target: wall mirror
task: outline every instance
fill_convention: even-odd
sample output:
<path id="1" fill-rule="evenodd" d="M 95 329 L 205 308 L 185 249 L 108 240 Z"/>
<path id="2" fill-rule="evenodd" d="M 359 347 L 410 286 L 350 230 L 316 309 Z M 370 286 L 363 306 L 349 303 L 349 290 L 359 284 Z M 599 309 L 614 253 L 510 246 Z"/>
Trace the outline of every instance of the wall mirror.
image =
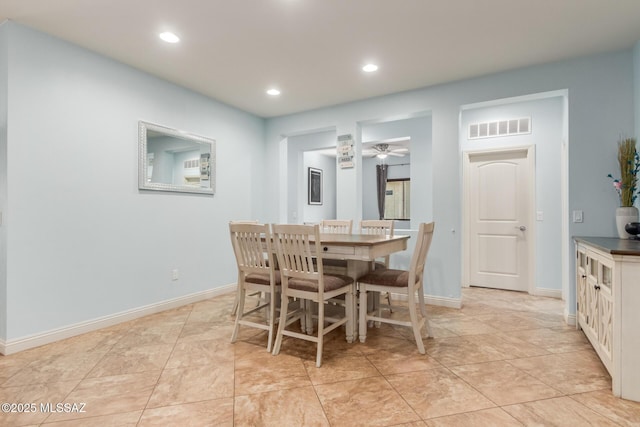
<path id="1" fill-rule="evenodd" d="M 215 188 L 215 140 L 159 125 L 139 120 L 139 189 L 148 190 L 209 194 L 213 195 Z"/>

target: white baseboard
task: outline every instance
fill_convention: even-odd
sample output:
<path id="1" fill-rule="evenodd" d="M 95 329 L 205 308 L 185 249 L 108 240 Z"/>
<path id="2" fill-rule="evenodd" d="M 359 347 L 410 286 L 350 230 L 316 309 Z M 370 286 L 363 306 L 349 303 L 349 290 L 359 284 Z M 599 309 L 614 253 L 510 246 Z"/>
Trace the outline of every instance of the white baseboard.
<path id="1" fill-rule="evenodd" d="M 461 298 L 454 298 L 435 296 L 429 295 L 425 295 L 425 303 L 430 305 L 441 306 L 451 308 L 455 308 L 460 309 L 462 306 L 462 302 Z M 396 294 L 392 293 L 391 295 L 392 299 L 404 301 L 408 301 L 407 295 L 401 294 Z"/>
<path id="2" fill-rule="evenodd" d="M 43 333 L 21 338 L 5 341 L 0 339 L 0 354 L 8 355 L 32 348 L 100 329 L 163 311 L 175 308 L 225 294 L 235 291 L 237 285 L 234 283 L 220 287 L 183 296 L 173 299 L 136 308 L 122 312 L 48 331 Z"/>
<path id="3" fill-rule="evenodd" d="M 546 288 L 536 287 L 530 295 L 549 297 L 553 298 L 562 299 L 562 290 L 558 289 L 554 289 Z M 463 288 L 469 288 L 472 286 L 466 285 L 462 285 Z M 492 288 L 487 288 L 490 289 Z M 495 288 L 498 289 L 500 288 Z"/>
<path id="4" fill-rule="evenodd" d="M 560 289 L 556 289 L 542 288 L 536 287 L 533 294 L 537 296 L 549 297 L 553 298 L 562 299 L 562 292 Z"/>
<path id="5" fill-rule="evenodd" d="M 564 313 L 564 319 L 567 324 L 571 326 L 576 326 L 577 324 L 576 318 L 576 314 L 570 314 L 565 308 Z"/>

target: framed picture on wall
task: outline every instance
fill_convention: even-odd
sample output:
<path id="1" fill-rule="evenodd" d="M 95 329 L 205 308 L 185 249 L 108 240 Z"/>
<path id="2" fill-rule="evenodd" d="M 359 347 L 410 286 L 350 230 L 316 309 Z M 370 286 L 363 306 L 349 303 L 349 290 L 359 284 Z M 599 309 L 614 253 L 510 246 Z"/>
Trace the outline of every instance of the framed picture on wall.
<path id="1" fill-rule="evenodd" d="M 323 170 L 309 167 L 308 170 L 308 205 L 322 205 L 322 189 L 323 185 L 322 178 L 322 171 Z"/>

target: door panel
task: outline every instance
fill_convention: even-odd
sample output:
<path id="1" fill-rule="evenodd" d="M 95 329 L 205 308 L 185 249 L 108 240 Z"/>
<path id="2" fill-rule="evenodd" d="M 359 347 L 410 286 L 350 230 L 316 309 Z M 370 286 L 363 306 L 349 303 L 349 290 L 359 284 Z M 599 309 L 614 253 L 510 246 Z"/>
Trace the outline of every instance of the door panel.
<path id="1" fill-rule="evenodd" d="M 498 274 L 515 275 L 518 273 L 517 268 L 517 256 L 518 244 L 517 240 L 514 236 L 492 235 L 478 235 L 478 246 L 477 252 L 480 254 L 491 254 L 491 256 L 479 256 L 478 274 Z"/>
<path id="2" fill-rule="evenodd" d="M 477 191 L 477 201 L 479 206 L 478 217 L 478 221 L 513 221 L 517 220 L 517 164 L 498 162 L 487 162 L 482 164 L 477 165 L 476 175 L 478 180 Z"/>

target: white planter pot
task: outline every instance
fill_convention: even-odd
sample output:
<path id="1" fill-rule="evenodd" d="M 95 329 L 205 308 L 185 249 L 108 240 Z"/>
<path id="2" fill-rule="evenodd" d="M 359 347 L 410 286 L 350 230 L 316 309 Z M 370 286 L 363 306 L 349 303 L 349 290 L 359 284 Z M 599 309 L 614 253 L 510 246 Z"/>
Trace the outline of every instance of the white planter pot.
<path id="1" fill-rule="evenodd" d="M 639 213 L 638 208 L 631 206 L 633 207 L 618 207 L 616 210 L 616 224 L 619 238 L 624 239 L 628 239 L 634 236 L 628 234 L 625 230 L 625 224 L 632 222 L 638 222 L 639 217 Z"/>

